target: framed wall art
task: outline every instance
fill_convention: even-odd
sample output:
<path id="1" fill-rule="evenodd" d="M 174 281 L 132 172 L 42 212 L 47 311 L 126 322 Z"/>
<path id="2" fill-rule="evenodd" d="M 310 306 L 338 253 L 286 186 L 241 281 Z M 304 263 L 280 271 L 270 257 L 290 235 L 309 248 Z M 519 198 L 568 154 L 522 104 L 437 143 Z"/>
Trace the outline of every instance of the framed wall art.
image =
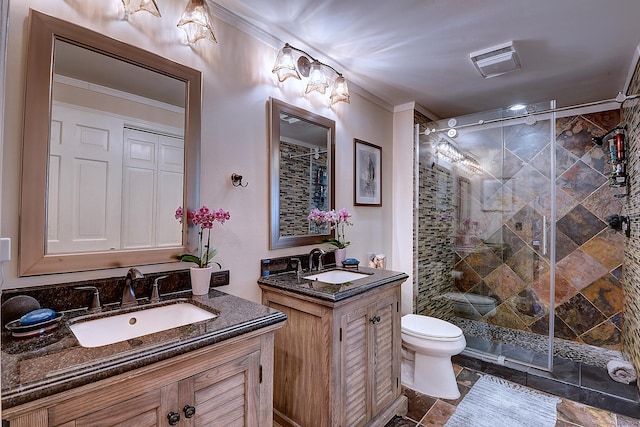
<path id="1" fill-rule="evenodd" d="M 359 206 L 382 206 L 381 191 L 381 147 L 372 144 L 358 139 L 354 139 L 354 205 Z"/>

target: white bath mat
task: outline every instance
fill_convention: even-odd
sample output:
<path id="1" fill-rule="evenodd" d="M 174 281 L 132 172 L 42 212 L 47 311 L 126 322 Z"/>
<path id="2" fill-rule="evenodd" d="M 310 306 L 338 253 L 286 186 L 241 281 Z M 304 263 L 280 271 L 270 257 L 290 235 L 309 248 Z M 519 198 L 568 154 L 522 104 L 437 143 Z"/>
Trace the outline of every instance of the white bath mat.
<path id="1" fill-rule="evenodd" d="M 457 407 L 454 413 L 446 423 L 444 427 L 494 427 L 498 426 L 521 427 L 555 427 L 557 418 L 556 406 L 561 400 L 557 398 L 539 393 L 527 388 L 505 380 L 487 375 L 483 375 L 473 386 Z"/>

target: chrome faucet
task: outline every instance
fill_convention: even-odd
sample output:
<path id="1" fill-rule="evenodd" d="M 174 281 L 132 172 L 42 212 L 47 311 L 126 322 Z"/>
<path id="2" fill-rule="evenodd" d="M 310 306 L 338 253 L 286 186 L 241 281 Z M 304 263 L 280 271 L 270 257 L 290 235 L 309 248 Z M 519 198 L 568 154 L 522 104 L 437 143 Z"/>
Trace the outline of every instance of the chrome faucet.
<path id="1" fill-rule="evenodd" d="M 127 307 L 136 306 L 138 303 L 134 291 L 133 286 L 133 280 L 143 278 L 144 276 L 138 269 L 134 268 L 130 268 L 126 276 L 121 303 L 121 307 Z"/>
<path id="2" fill-rule="evenodd" d="M 308 256 L 309 260 L 308 262 L 309 264 L 309 271 L 312 271 L 313 269 L 314 264 L 313 259 L 315 254 L 319 254 L 318 256 L 317 271 L 322 270 L 323 266 L 322 263 L 322 259 L 326 253 L 323 249 L 319 248 L 315 248 L 310 251 L 310 252 Z"/>

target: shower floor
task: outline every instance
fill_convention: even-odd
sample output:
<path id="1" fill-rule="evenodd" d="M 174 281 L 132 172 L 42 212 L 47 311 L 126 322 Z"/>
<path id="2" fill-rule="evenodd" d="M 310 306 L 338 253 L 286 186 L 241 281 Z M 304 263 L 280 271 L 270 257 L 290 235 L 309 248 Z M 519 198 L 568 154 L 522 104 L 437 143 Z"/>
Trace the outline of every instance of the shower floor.
<path id="1" fill-rule="evenodd" d="M 493 325 L 473 320 L 456 317 L 450 321 L 462 329 L 467 340 L 467 347 L 492 355 L 502 355 L 506 358 L 514 359 L 522 363 L 532 364 L 538 366 L 547 366 L 548 352 L 548 337 L 533 333 Z M 606 369 L 607 363 L 611 360 L 623 360 L 622 352 L 556 338 L 553 347 L 554 357 L 568 360 Z"/>

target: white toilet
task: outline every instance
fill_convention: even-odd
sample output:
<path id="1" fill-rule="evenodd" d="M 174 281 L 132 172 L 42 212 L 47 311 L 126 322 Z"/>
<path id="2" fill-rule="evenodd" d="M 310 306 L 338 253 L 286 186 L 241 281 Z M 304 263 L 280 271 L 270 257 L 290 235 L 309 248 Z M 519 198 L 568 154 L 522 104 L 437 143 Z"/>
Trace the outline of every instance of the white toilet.
<path id="1" fill-rule="evenodd" d="M 403 348 L 402 382 L 405 386 L 424 394 L 434 397 L 446 399 L 457 399 L 460 395 L 451 361 L 451 357 L 463 351 L 466 346 L 466 341 L 461 329 L 450 323 L 436 318 L 408 313 L 401 318 L 401 333 Z"/>

